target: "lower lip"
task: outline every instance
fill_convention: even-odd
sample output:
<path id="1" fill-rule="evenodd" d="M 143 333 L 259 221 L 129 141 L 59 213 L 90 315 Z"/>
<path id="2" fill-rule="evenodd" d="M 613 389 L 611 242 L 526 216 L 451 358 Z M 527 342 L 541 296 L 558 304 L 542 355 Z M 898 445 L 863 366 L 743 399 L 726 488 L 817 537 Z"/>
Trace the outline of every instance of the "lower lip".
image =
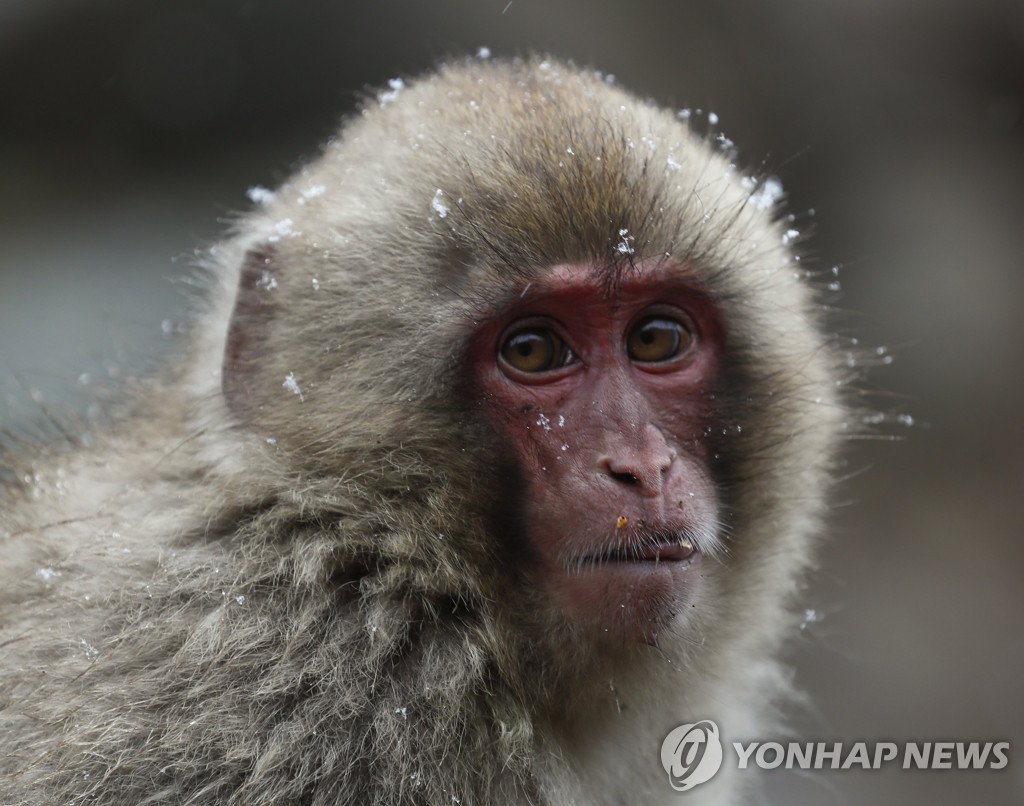
<path id="1" fill-rule="evenodd" d="M 620 568 L 634 570 L 640 572 L 653 572 L 660 569 L 671 570 L 681 570 L 691 567 L 698 559 L 697 552 L 691 552 L 689 556 L 682 558 L 673 558 L 662 556 L 656 556 L 650 559 L 645 558 L 631 559 L 614 559 L 595 563 L 595 566 L 603 570 Z"/>
<path id="2" fill-rule="evenodd" d="M 590 561 L 571 574 L 582 582 L 588 578 L 595 582 L 603 577 L 609 582 L 616 577 L 631 586 L 640 585 L 643 589 L 653 584 L 656 590 L 666 584 L 672 587 L 689 577 L 700 563 L 701 555 L 696 551 L 690 551 L 686 558 L 674 559 L 661 556 L 656 556 L 651 559 L 625 559 L 621 558 Z"/>

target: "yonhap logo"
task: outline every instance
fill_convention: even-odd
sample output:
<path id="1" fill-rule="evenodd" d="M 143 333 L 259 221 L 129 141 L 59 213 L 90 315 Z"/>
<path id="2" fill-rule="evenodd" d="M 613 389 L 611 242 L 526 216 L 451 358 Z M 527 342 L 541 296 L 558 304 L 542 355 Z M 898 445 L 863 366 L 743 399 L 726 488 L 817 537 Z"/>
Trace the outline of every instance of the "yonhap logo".
<path id="1" fill-rule="evenodd" d="M 706 719 L 676 727 L 665 738 L 661 747 L 661 761 L 673 790 L 682 793 L 710 780 L 720 771 L 728 750 L 730 770 L 851 770 L 879 770 L 889 766 L 907 770 L 976 770 L 999 771 L 1009 767 L 1011 746 L 1009 741 L 911 741 L 899 743 L 891 741 L 868 742 L 818 741 L 760 741 L 732 742 L 729 748 L 723 746 L 718 725 L 713 720 Z"/>
<path id="2" fill-rule="evenodd" d="M 709 780 L 718 772 L 723 760 L 723 750 L 717 724 L 710 720 L 703 720 L 692 724 L 684 724 L 674 729 L 666 736 L 661 749 L 661 760 L 672 787 L 676 791 L 683 792 Z"/>

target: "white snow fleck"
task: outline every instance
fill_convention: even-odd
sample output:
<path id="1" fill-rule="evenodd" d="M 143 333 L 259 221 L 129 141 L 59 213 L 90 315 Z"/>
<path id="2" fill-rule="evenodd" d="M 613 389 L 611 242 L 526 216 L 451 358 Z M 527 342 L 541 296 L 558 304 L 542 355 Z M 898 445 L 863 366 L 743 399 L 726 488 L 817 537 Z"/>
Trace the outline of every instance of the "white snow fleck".
<path id="1" fill-rule="evenodd" d="M 91 661 L 97 659 L 100 654 L 99 650 L 82 638 L 80 641 L 80 645 L 86 658 Z"/>
<path id="2" fill-rule="evenodd" d="M 692 112 L 689 108 L 683 108 L 676 113 L 676 117 L 680 120 L 684 121 L 688 121 L 690 119 Z"/>
<path id="3" fill-rule="evenodd" d="M 284 218 L 275 223 L 274 228 L 274 234 L 268 235 L 268 241 L 276 243 L 284 237 L 290 237 L 298 234 L 293 228 L 294 221 L 290 218 Z"/>
<path id="4" fill-rule="evenodd" d="M 274 192 L 262 186 L 256 185 L 247 189 L 247 196 L 252 203 L 263 205 L 268 204 L 274 200 L 276 196 Z"/>
<path id="5" fill-rule="evenodd" d="M 821 617 L 816 609 L 806 609 L 799 629 L 804 630 L 811 624 L 821 621 Z"/>
<path id="6" fill-rule="evenodd" d="M 36 570 L 35 575 L 44 582 L 49 582 L 56 578 L 61 576 L 62 573 L 50 567 L 42 567 Z"/>
<path id="7" fill-rule="evenodd" d="M 559 415 L 558 420 L 558 426 L 560 427 L 564 427 L 565 423 L 565 419 L 563 415 Z"/>
<path id="8" fill-rule="evenodd" d="M 322 185 L 311 185 L 301 192 L 298 200 L 300 205 L 304 204 L 307 200 L 322 196 L 326 191 L 326 186 Z"/>
<path id="9" fill-rule="evenodd" d="M 768 209 L 776 203 L 782 196 L 784 192 L 783 187 L 780 181 L 773 177 L 766 177 L 758 189 L 752 193 L 750 198 L 756 209 L 760 210 L 764 210 Z"/>
<path id="10" fill-rule="evenodd" d="M 260 279 L 256 282 L 256 286 L 261 289 L 267 291 L 271 291 L 277 288 L 278 284 L 276 280 L 270 272 L 263 270 Z"/>
<path id="11" fill-rule="evenodd" d="M 545 415 L 542 412 L 536 422 L 537 425 L 542 427 L 546 431 L 551 431 L 550 423 L 550 419 Z"/>
<path id="12" fill-rule="evenodd" d="M 294 373 L 289 373 L 286 377 L 282 385 L 286 389 L 290 391 L 295 395 L 300 396 L 300 401 L 305 401 L 300 387 L 297 381 Z"/>
<path id="13" fill-rule="evenodd" d="M 316 291 L 320 289 L 320 282 L 317 277 L 313 277 L 311 281 L 312 288 Z"/>
<path id="14" fill-rule="evenodd" d="M 782 241 L 783 245 L 788 245 L 800 236 L 800 232 L 795 229 L 789 229 L 783 234 Z"/>
<path id="15" fill-rule="evenodd" d="M 400 78 L 393 78 L 388 81 L 388 90 L 381 91 L 378 95 L 378 103 L 383 107 L 396 100 L 398 96 L 405 87 L 404 81 Z"/>
<path id="16" fill-rule="evenodd" d="M 437 189 L 431 201 L 431 208 L 437 213 L 438 217 L 443 219 L 448 216 L 449 209 L 442 200 L 444 195 L 442 189 Z"/>
<path id="17" fill-rule="evenodd" d="M 566 154 L 569 155 L 574 155 L 574 151 L 571 146 L 566 148 Z"/>
<path id="18" fill-rule="evenodd" d="M 247 602 L 247 597 L 244 595 L 238 595 L 234 597 L 235 603 L 239 605 L 245 605 Z"/>
<path id="19" fill-rule="evenodd" d="M 708 112 L 708 122 L 713 126 L 719 124 L 719 116 L 714 112 Z"/>
<path id="20" fill-rule="evenodd" d="M 400 715 L 404 719 L 408 720 L 408 710 L 406 706 L 403 706 L 395 709 L 394 713 Z"/>
<path id="21" fill-rule="evenodd" d="M 635 250 L 631 243 L 636 239 L 628 233 L 628 229 L 623 228 L 619 230 L 618 234 L 621 240 L 616 246 L 616 251 L 621 254 L 626 255 L 633 255 Z"/>
<path id="22" fill-rule="evenodd" d="M 569 446 L 566 442 L 561 445 L 561 450 L 564 452 L 569 450 Z"/>
<path id="23" fill-rule="evenodd" d="M 720 133 L 716 138 L 719 145 L 723 150 L 730 150 L 734 148 L 735 144 L 731 139 Z"/>
<path id="24" fill-rule="evenodd" d="M 674 170 L 678 170 L 682 167 L 680 163 L 671 155 L 669 155 L 666 160 L 666 163 L 669 169 Z"/>
<path id="25" fill-rule="evenodd" d="M 276 438 L 269 437 L 265 439 L 266 443 L 272 446 L 277 444 L 277 442 Z"/>
<path id="26" fill-rule="evenodd" d="M 490 48 L 485 46 L 482 46 L 477 50 L 476 57 L 483 60 L 490 59 L 492 54 Z"/>

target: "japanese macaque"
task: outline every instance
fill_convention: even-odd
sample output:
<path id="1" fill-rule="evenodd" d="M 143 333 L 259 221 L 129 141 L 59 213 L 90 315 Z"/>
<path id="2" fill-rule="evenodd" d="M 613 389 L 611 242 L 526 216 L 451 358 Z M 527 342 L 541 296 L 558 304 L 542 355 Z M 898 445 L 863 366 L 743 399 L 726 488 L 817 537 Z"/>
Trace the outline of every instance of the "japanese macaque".
<path id="1" fill-rule="evenodd" d="M 786 637 L 797 632 L 792 602 L 819 528 L 842 418 L 835 357 L 820 323 L 822 308 L 778 218 L 776 180 L 745 176 L 676 114 L 642 102 L 595 74 L 553 61 L 472 60 L 390 88 L 368 102 L 321 155 L 240 221 L 234 236 L 210 252 L 208 297 L 175 368 L 142 387 L 133 413 L 89 448 L 51 446 L 9 457 L 0 519 L 0 803 L 141 804 L 604 804 L 676 802 L 660 755 L 663 738 L 679 724 L 712 718 L 725 741 L 766 735 L 790 686 L 778 657 Z M 735 803 L 744 796 L 744 776 L 727 765 L 688 802 Z"/>

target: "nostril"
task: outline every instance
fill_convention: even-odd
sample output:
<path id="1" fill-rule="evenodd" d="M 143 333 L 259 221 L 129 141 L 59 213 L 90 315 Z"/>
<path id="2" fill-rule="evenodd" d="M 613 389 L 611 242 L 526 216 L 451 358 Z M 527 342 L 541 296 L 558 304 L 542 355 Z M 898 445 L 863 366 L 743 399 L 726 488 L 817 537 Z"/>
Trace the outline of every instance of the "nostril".
<path id="1" fill-rule="evenodd" d="M 612 471 L 611 474 L 613 478 L 622 483 L 630 485 L 638 484 L 639 480 L 632 472 L 620 472 Z"/>

